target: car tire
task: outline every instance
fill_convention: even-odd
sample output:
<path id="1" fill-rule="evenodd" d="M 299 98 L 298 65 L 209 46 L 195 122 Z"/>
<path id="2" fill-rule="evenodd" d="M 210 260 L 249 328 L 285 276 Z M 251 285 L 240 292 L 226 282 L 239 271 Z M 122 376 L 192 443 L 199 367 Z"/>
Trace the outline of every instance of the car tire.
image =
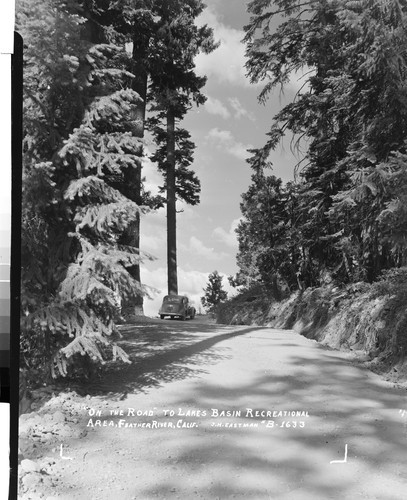
<path id="1" fill-rule="evenodd" d="M 185 321 L 186 320 L 186 316 L 185 315 L 181 315 L 183 316 L 180 316 L 181 321 Z"/>
<path id="2" fill-rule="evenodd" d="M 162 320 L 166 317 L 164 315 L 160 315 L 160 319 Z"/>

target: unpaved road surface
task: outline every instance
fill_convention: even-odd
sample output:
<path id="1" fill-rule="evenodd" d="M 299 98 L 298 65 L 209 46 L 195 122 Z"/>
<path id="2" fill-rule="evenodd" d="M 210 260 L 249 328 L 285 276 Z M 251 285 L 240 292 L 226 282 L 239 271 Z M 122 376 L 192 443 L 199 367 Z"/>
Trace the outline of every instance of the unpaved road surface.
<path id="1" fill-rule="evenodd" d="M 269 500 L 362 499 L 394 500 L 407 498 L 407 390 L 380 380 L 378 376 L 355 364 L 348 355 L 327 349 L 292 332 L 259 327 L 201 324 L 198 320 L 184 322 L 164 320 L 124 328 L 123 346 L 131 355 L 133 363 L 88 388 L 89 396 L 71 395 L 54 397 L 24 420 L 26 453 L 25 469 L 38 468 L 30 473 L 25 471 L 25 480 L 32 488 L 21 491 L 21 498 L 47 498 L 95 500 L 200 499 L 214 500 L 233 499 Z M 35 439 L 42 427 L 28 424 L 32 418 L 41 418 L 43 435 L 34 448 L 27 447 L 27 439 Z M 47 413 L 54 432 L 44 429 Z M 63 432 L 64 426 L 73 429 L 74 433 Z M 46 432 L 54 439 L 44 439 Z"/>

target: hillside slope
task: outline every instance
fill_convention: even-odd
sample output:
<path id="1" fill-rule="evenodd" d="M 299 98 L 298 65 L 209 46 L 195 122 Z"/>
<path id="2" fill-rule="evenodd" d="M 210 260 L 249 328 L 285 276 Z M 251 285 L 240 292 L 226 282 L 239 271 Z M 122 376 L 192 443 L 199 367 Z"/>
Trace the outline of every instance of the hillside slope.
<path id="1" fill-rule="evenodd" d="M 292 329 L 308 338 L 312 338 L 327 346 L 336 349 L 353 351 L 372 370 L 383 374 L 389 380 L 407 382 L 407 271 L 405 268 L 387 274 L 381 281 L 372 285 L 359 283 L 340 288 L 330 285 L 319 288 L 308 289 L 301 293 L 297 292 L 281 302 L 276 302 L 259 287 L 245 292 L 225 303 L 219 308 L 217 322 L 227 324 L 261 325 L 280 328 Z"/>

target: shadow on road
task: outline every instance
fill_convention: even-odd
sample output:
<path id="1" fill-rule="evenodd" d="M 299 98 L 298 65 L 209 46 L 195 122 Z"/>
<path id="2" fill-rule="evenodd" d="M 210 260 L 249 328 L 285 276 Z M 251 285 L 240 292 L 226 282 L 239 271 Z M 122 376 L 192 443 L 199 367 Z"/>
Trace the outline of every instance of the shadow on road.
<path id="1" fill-rule="evenodd" d="M 230 327 L 174 322 L 163 322 L 155 325 L 125 326 L 121 343 L 133 361 L 132 365 L 109 371 L 96 387 L 86 386 L 86 392 L 97 393 L 108 400 L 123 399 L 127 393 L 147 392 L 165 382 L 195 377 L 193 384 L 181 384 L 182 390 L 170 392 L 172 398 L 164 402 L 166 408 L 207 411 L 203 417 L 182 417 L 187 422 L 197 421 L 199 426 L 193 429 L 172 429 L 164 427 L 169 418 L 159 411 L 153 417 L 163 428 L 129 430 L 115 433 L 114 447 L 122 452 L 115 485 L 121 484 L 121 474 L 127 473 L 126 465 L 130 463 L 131 486 L 125 499 L 183 499 L 226 500 L 231 499 L 264 500 L 353 500 L 357 498 L 388 500 L 404 500 L 407 485 L 405 458 L 407 439 L 407 420 L 400 417 L 400 407 L 407 410 L 406 391 L 393 389 L 337 353 L 319 348 L 317 343 L 295 341 L 294 334 L 255 327 Z M 308 412 L 304 428 L 279 425 L 294 418 L 275 418 L 273 427 L 264 426 L 264 417 L 249 417 L 244 413 L 247 408 L 254 410 L 287 410 Z M 233 423 L 257 422 L 257 428 L 237 427 L 220 427 L 215 424 L 227 421 Z M 87 445 L 94 443 L 98 448 L 104 429 L 87 435 Z M 212 409 L 242 412 L 230 418 L 217 418 Z M 331 464 L 332 460 L 343 459 L 345 444 L 349 449 L 346 463 Z M 116 423 L 123 417 L 110 417 Z M 233 338 L 237 339 L 227 344 L 221 343 Z M 199 377 L 207 369 L 209 376 Z M 102 500 L 110 498 L 108 491 Z"/>
<path id="2" fill-rule="evenodd" d="M 247 408 L 282 410 L 306 410 L 310 416 L 305 429 L 273 427 L 269 433 L 251 429 L 225 429 L 211 426 L 193 440 L 183 440 L 176 467 L 189 476 L 206 467 L 213 482 L 200 487 L 205 498 L 290 499 L 352 499 L 358 497 L 386 500 L 402 499 L 407 485 L 405 462 L 407 439 L 407 422 L 403 423 L 398 410 L 407 404 L 405 392 L 377 384 L 368 377 L 366 371 L 326 352 L 325 356 L 318 353 L 312 357 L 292 356 L 290 360 L 290 375 L 281 376 L 277 374 L 249 377 L 246 384 L 233 388 L 206 383 L 194 388 L 193 393 L 183 395 L 174 405 L 196 408 L 226 408 L 232 410 L 241 410 Z M 154 487 L 154 494 L 165 499 L 165 491 L 183 491 L 184 485 L 174 478 Z M 330 460 L 343 459 L 345 443 L 349 448 L 349 460 L 346 464 L 330 465 Z M 153 495 L 153 490 L 142 492 L 148 498 Z M 216 473 L 217 469 L 224 472 L 221 478 Z M 244 422 L 244 418 L 234 420 Z"/>
<path id="3" fill-rule="evenodd" d="M 218 362 L 228 357 L 228 349 L 217 345 L 222 342 L 233 337 L 242 336 L 255 330 L 256 328 L 221 327 L 190 322 L 182 323 L 172 321 L 167 323 L 125 326 L 122 330 L 123 339 L 117 343 L 126 351 L 132 361 L 130 365 L 113 366 L 105 371 L 97 381 L 87 383 L 75 388 L 79 394 L 106 396 L 110 399 L 124 399 L 128 393 L 139 392 L 147 392 L 148 388 L 156 387 L 165 382 L 183 379 L 205 373 L 205 366 Z M 218 330 L 225 333 L 214 334 Z M 209 334 L 209 338 L 201 338 Z"/>

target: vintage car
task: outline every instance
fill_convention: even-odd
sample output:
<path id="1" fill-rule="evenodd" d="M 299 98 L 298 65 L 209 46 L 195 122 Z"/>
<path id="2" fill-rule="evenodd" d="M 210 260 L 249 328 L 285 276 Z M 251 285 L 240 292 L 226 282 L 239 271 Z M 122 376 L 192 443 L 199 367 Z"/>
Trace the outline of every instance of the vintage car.
<path id="1" fill-rule="evenodd" d="M 192 319 L 195 317 L 196 311 L 194 307 L 190 305 L 188 297 L 179 295 L 168 295 L 164 297 L 162 305 L 159 311 L 160 318 L 163 319 L 168 315 L 171 319 L 177 317 L 183 320 L 188 318 Z"/>

